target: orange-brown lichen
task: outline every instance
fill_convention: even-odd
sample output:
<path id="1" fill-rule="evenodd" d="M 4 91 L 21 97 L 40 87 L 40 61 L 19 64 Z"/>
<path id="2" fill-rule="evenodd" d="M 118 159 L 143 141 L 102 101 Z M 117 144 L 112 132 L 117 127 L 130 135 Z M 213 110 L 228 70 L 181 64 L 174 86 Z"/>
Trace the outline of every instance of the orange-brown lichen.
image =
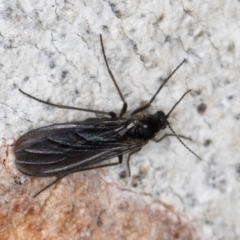
<path id="1" fill-rule="evenodd" d="M 165 239 L 172 240 L 181 239 L 188 240 L 197 239 L 196 233 L 191 224 L 182 221 L 177 212 L 175 212 L 173 207 L 155 201 L 149 196 L 122 189 L 115 183 L 103 178 L 110 172 L 100 169 L 70 175 L 43 193 L 34 200 L 30 194 L 40 190 L 35 187 L 31 188 L 31 181 L 28 182 L 28 187 L 31 191 L 26 191 L 23 185 L 18 185 L 12 188 L 8 201 L 3 202 L 0 208 L 0 239 L 3 240 L 52 239 L 60 239 L 104 240 L 108 239 L 115 240 L 121 239 L 138 240 L 158 240 Z M 41 185 L 47 181 L 40 178 L 34 181 L 34 186 Z M 7 161 L 13 161 L 13 157 Z"/>

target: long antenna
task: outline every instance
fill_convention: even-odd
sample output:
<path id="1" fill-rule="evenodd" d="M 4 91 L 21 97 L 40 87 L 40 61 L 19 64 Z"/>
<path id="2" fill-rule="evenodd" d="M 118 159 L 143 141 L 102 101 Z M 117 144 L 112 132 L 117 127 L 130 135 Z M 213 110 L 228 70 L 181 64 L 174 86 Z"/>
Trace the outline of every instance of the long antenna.
<path id="1" fill-rule="evenodd" d="M 167 123 L 168 126 L 172 132 L 177 138 L 185 148 L 198 158 L 200 160 L 202 160 L 199 156 L 188 147 L 187 146 L 179 137 L 172 128 L 168 122 Z"/>
<path id="2" fill-rule="evenodd" d="M 151 98 L 149 102 L 148 101 L 145 105 L 138 108 L 134 110 L 131 114 L 131 116 L 132 116 L 148 108 L 154 100 L 160 91 L 167 82 L 174 74 L 186 61 L 186 59 L 184 59 L 173 71 L 164 81 L 157 90 L 153 97 Z"/>
<path id="3" fill-rule="evenodd" d="M 166 118 L 168 118 L 177 105 L 178 105 L 185 96 L 185 95 L 191 91 L 192 90 L 188 90 L 188 91 L 184 93 L 182 97 L 177 101 L 169 112 L 166 116 Z"/>
<path id="4" fill-rule="evenodd" d="M 188 147 L 187 146 L 180 138 L 175 132 L 170 125 L 170 123 L 166 120 L 166 122 L 168 126 L 172 132 L 184 147 L 194 155 L 200 160 L 202 160 L 199 156 Z M 169 112 L 166 116 L 166 119 L 169 119 L 168 118 L 178 104 L 180 103 L 187 93 L 188 93 L 192 90 L 189 90 L 183 94 L 181 98 L 177 101 Z"/>

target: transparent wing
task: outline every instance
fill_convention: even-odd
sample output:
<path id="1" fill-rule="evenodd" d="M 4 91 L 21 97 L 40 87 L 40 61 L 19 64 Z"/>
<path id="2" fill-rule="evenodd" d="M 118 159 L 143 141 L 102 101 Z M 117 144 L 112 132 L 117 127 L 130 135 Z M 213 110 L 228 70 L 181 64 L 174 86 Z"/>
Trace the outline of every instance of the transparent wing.
<path id="1" fill-rule="evenodd" d="M 123 154 L 132 152 L 140 148 L 147 142 L 137 139 L 128 139 L 126 135 L 127 130 L 132 120 L 130 119 L 121 119 L 117 118 L 113 119 L 101 119 L 93 118 L 81 122 L 58 124 L 45 127 L 34 130 L 25 134 L 16 142 L 14 150 L 16 158 L 16 165 L 20 171 L 27 175 L 38 176 L 50 176 L 79 171 L 87 167 L 90 167 L 109 159 Z"/>

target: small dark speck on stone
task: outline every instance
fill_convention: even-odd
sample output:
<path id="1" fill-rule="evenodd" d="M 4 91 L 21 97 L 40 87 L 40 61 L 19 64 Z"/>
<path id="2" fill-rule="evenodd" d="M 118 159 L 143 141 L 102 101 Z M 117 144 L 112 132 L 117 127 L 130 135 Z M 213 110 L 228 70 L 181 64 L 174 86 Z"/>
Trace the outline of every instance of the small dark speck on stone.
<path id="1" fill-rule="evenodd" d="M 211 144 L 211 140 L 210 139 L 206 139 L 204 142 L 204 146 L 207 147 Z"/>
<path id="2" fill-rule="evenodd" d="M 14 40 L 10 39 L 4 43 L 4 48 L 7 49 L 12 49 L 13 48 L 12 43 L 13 45 L 13 41 Z"/>
<path id="3" fill-rule="evenodd" d="M 213 171 L 209 173 L 207 178 L 208 180 L 208 185 L 212 187 L 217 189 L 222 190 L 224 185 L 226 184 L 226 180 L 225 176 L 223 172 L 217 172 Z"/>
<path id="4" fill-rule="evenodd" d="M 159 23 L 162 22 L 163 18 L 164 20 L 164 15 L 159 16 L 156 20 L 156 21 L 153 22 L 153 26 L 159 26 Z"/>
<path id="5" fill-rule="evenodd" d="M 141 177 L 139 175 L 135 175 L 134 177 L 133 175 L 132 182 L 131 183 L 132 187 L 136 188 L 137 187 L 140 182 L 141 184 Z"/>
<path id="6" fill-rule="evenodd" d="M 61 78 L 64 79 L 65 79 L 68 73 L 68 71 L 62 71 Z"/>
<path id="7" fill-rule="evenodd" d="M 49 67 L 53 69 L 56 65 L 54 62 L 50 62 L 49 66 L 51 66 Z"/>
<path id="8" fill-rule="evenodd" d="M 94 75 L 90 75 L 90 79 L 93 80 L 95 80 L 96 76 Z"/>
<path id="9" fill-rule="evenodd" d="M 227 49 L 228 51 L 233 53 L 235 49 L 235 44 L 234 43 L 230 43 Z"/>
<path id="10" fill-rule="evenodd" d="M 108 27 L 104 25 L 103 26 L 103 30 L 108 30 Z"/>
<path id="11" fill-rule="evenodd" d="M 119 176 L 122 180 L 123 179 L 127 177 L 127 172 L 124 170 L 120 172 Z"/>
<path id="12" fill-rule="evenodd" d="M 197 96 L 201 94 L 201 91 L 199 90 L 195 90 L 191 91 L 191 93 L 193 96 Z"/>
<path id="13" fill-rule="evenodd" d="M 229 80 L 225 80 L 224 83 L 225 85 L 229 85 L 230 83 L 230 81 Z"/>
<path id="14" fill-rule="evenodd" d="M 20 179 L 20 178 L 15 176 L 14 178 L 14 182 L 19 185 L 22 185 L 22 183 Z"/>
<path id="15" fill-rule="evenodd" d="M 10 18 L 11 20 L 12 16 L 13 9 L 9 7 L 6 9 L 5 10 L 5 16 L 6 14 L 7 18 Z"/>
<path id="16" fill-rule="evenodd" d="M 236 167 L 236 171 L 238 175 L 239 174 L 240 176 L 240 165 L 239 163 Z"/>
<path id="17" fill-rule="evenodd" d="M 189 9 L 184 9 L 185 13 L 190 15 L 192 11 Z"/>
<path id="18" fill-rule="evenodd" d="M 165 42 L 170 42 L 171 37 L 169 35 L 165 37 Z"/>
<path id="19" fill-rule="evenodd" d="M 99 227 L 103 225 L 102 221 L 101 216 L 98 216 L 97 221 L 97 226 Z"/>
<path id="20" fill-rule="evenodd" d="M 143 62 L 147 62 L 148 60 L 148 58 L 144 55 L 140 55 L 140 60 Z"/>
<path id="21" fill-rule="evenodd" d="M 118 9 L 116 12 L 115 10 L 115 14 L 117 18 L 121 18 L 121 13 Z"/>
<path id="22" fill-rule="evenodd" d="M 121 18 L 121 12 L 118 10 L 117 9 L 115 4 L 114 3 L 110 3 L 110 6 L 113 12 L 117 18 Z"/>
<path id="23" fill-rule="evenodd" d="M 174 238 L 177 239 L 181 238 L 180 237 L 180 233 L 178 232 L 174 234 Z"/>
<path id="24" fill-rule="evenodd" d="M 213 225 L 213 222 L 209 220 L 205 220 L 205 224 L 208 225 Z"/>
<path id="25" fill-rule="evenodd" d="M 23 80 L 25 82 L 29 80 L 29 76 L 25 76 Z"/>
<path id="26" fill-rule="evenodd" d="M 137 44 L 132 40 L 130 40 L 130 43 L 132 46 L 135 53 L 138 49 Z"/>
<path id="27" fill-rule="evenodd" d="M 205 103 L 202 103 L 198 105 L 197 109 L 198 113 L 203 114 L 206 110 L 207 107 Z"/>
<path id="28" fill-rule="evenodd" d="M 131 33 L 135 33 L 136 31 L 135 27 L 134 29 L 133 27 L 130 31 Z"/>
<path id="29" fill-rule="evenodd" d="M 158 19 L 159 23 L 160 22 L 164 19 L 164 15 L 162 14 Z"/>
<path id="30" fill-rule="evenodd" d="M 194 38 L 195 40 L 199 38 L 203 35 L 203 31 L 200 31 L 199 33 L 194 36 Z"/>

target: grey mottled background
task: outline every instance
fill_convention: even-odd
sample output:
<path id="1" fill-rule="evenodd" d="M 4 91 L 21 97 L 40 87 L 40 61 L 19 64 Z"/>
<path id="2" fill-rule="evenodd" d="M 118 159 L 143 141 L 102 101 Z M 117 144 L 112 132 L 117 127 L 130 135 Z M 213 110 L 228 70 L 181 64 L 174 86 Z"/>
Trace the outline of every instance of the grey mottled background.
<path id="1" fill-rule="evenodd" d="M 18 87 L 39 98 L 56 103 L 108 111 L 113 110 L 119 113 L 122 103 L 106 70 L 100 46 L 99 34 L 103 35 L 106 53 L 110 66 L 129 105 L 129 112 L 145 101 L 149 100 L 160 83 L 160 79 L 166 77 L 185 57 L 188 62 L 182 66 L 152 104 L 149 112 L 154 112 L 160 109 L 167 112 L 171 107 L 188 88 L 193 90 L 181 103 L 174 112 L 169 120 L 172 126 L 177 133 L 192 137 L 193 142 L 186 142 L 191 149 L 202 157 L 203 161 L 199 161 L 174 138 L 168 139 L 159 144 L 151 143 L 133 157 L 131 164 L 138 191 L 148 193 L 166 203 L 171 204 L 193 222 L 204 240 L 220 240 L 240 239 L 240 123 L 240 2 L 235 0 L 209 1 L 116 1 L 46 1 L 17 1 L 1 0 L 0 8 L 0 145 L 11 144 L 22 134 L 32 129 L 54 123 L 83 120 L 93 114 L 57 109 L 36 102 L 22 95 L 18 90 Z M 117 179 L 118 175 L 126 166 L 112 168 L 112 177 Z M 130 178 L 120 182 L 130 188 L 132 184 Z M 201 103 L 206 104 L 206 110 L 202 112 L 198 108 Z M 15 169 L 12 174 L 17 174 Z"/>

